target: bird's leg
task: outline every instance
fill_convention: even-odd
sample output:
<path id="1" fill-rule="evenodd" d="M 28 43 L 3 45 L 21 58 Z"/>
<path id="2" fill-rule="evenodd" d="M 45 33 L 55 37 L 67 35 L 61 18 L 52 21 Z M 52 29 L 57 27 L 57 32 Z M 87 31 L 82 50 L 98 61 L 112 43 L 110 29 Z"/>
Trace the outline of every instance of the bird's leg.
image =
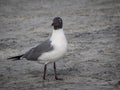
<path id="1" fill-rule="evenodd" d="M 47 64 L 45 64 L 44 67 L 44 73 L 43 78 L 45 81 L 46 72 L 47 68 Z"/>
<path id="2" fill-rule="evenodd" d="M 57 77 L 56 68 L 56 63 L 54 61 L 54 71 L 55 79 L 58 80 L 62 80 L 62 79 Z"/>

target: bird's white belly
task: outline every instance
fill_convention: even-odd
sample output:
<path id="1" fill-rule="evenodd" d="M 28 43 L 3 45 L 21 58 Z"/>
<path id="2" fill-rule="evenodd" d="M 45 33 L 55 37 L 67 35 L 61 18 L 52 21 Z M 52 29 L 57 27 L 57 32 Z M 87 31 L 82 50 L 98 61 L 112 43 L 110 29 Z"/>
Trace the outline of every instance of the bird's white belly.
<path id="1" fill-rule="evenodd" d="M 64 56 L 64 55 L 67 50 L 67 41 L 62 29 L 60 30 L 58 30 L 54 31 L 54 33 L 51 38 L 50 41 L 51 39 L 51 45 L 52 45 L 54 49 L 51 51 L 43 53 L 41 56 L 39 56 L 38 60 L 41 62 L 42 61 L 46 63 L 53 62 Z"/>
<path id="2" fill-rule="evenodd" d="M 46 63 L 53 62 L 64 56 L 64 55 L 67 50 L 67 48 L 63 48 L 59 49 L 61 48 L 57 49 L 57 48 L 52 51 L 43 53 L 38 59 L 40 62 Z"/>

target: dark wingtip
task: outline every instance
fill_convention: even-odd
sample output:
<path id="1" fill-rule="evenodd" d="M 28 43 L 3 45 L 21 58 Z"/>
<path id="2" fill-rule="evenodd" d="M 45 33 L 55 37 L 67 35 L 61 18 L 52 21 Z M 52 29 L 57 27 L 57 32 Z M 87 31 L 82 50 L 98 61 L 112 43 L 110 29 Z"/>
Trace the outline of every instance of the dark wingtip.
<path id="1" fill-rule="evenodd" d="M 10 59 L 14 61 L 15 60 L 20 60 L 20 58 L 24 55 L 20 55 L 16 56 L 7 58 L 7 60 L 11 60 Z"/>

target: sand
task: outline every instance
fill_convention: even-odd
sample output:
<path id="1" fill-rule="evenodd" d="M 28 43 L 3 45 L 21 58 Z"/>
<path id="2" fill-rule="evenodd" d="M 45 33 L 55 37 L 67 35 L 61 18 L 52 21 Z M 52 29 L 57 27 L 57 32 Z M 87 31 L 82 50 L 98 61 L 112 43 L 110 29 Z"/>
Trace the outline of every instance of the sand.
<path id="1" fill-rule="evenodd" d="M 0 0 L 0 90 L 119 90 L 120 88 L 120 0 Z M 42 79 L 43 73 L 43 65 L 38 63 L 25 60 L 16 61 L 8 60 L 5 58 L 12 56 L 21 54 L 45 40 L 51 36 L 52 30 L 51 23 L 52 19 L 57 16 L 62 17 L 64 22 L 64 29 L 68 42 L 69 42 L 68 47 L 68 51 L 65 56 L 56 62 L 57 66 L 57 72 L 59 76 L 64 79 L 62 81 L 58 81 L 54 79 L 53 67 L 52 63 L 48 65 L 47 77 L 46 81 Z"/>

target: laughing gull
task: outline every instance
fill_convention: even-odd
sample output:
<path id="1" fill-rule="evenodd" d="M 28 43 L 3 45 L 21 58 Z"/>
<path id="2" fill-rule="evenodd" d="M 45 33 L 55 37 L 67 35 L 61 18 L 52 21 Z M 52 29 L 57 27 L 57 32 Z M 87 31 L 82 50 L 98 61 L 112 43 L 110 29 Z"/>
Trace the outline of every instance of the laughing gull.
<path id="1" fill-rule="evenodd" d="M 60 58 L 64 56 L 64 55 L 67 50 L 67 42 L 66 38 L 64 34 L 63 27 L 63 22 L 61 18 L 59 17 L 55 17 L 53 20 L 52 27 L 53 25 L 53 29 L 54 28 L 51 36 L 50 39 L 47 40 L 35 47 L 31 49 L 27 52 L 21 55 L 16 56 L 8 58 L 8 59 L 19 60 L 22 58 L 24 58 L 28 60 L 42 62 L 44 62 L 44 73 L 43 78 L 45 81 L 46 72 L 47 68 L 47 64 L 54 62 L 52 63 L 54 63 L 53 68 L 54 66 L 54 71 L 55 79 L 57 80 L 61 80 L 57 77 L 56 70 L 56 65 L 55 61 L 56 61 Z"/>

